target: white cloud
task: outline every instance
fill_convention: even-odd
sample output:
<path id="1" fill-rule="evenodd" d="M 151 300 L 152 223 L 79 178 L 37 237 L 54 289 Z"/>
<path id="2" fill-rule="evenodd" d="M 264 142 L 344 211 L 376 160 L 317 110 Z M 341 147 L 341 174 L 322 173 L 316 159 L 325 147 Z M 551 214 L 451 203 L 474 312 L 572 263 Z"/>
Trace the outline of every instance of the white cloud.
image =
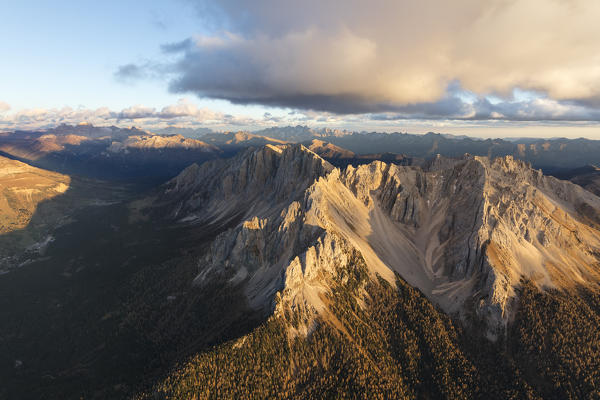
<path id="1" fill-rule="evenodd" d="M 220 121 L 226 118 L 225 114 L 205 108 L 199 108 L 189 100 L 185 99 L 180 99 L 176 104 L 163 107 L 157 116 L 164 119 L 178 118 L 183 117 L 193 117 L 197 120 L 204 121 Z"/>
<path id="2" fill-rule="evenodd" d="M 0 113 L 0 129 L 4 130 L 29 129 L 42 129 L 56 126 L 62 124 L 77 124 L 85 122 L 100 126 L 107 125 L 129 126 L 134 125 L 148 129 L 162 128 L 168 126 L 191 127 L 205 126 L 217 129 L 231 129 L 237 126 L 247 127 L 262 124 L 262 121 L 244 116 L 234 116 L 206 108 L 200 108 L 188 100 L 182 99 L 175 104 L 165 106 L 159 111 L 155 108 L 142 105 L 135 105 L 116 111 L 103 107 L 96 109 L 79 108 L 75 109 L 68 107 L 57 109 L 33 108 Z"/>
<path id="3" fill-rule="evenodd" d="M 10 106 L 8 103 L 1 101 L 0 102 L 0 113 L 6 112 L 6 111 L 10 110 L 11 107 Z"/>
<path id="4" fill-rule="evenodd" d="M 147 107 L 142 105 L 136 105 L 123 109 L 118 115 L 118 119 L 132 119 L 130 120 L 137 119 L 148 118 L 154 116 L 155 112 L 155 108 L 151 107 Z"/>

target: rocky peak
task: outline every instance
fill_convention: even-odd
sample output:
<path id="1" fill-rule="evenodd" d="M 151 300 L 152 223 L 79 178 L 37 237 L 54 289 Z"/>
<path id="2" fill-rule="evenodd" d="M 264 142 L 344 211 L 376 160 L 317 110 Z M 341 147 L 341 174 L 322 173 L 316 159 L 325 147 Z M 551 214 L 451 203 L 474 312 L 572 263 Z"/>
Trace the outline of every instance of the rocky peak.
<path id="1" fill-rule="evenodd" d="M 270 208 L 278 203 L 288 204 L 299 196 L 303 196 L 304 191 L 318 178 L 329 173 L 333 168 L 330 164 L 303 146 L 295 144 L 278 146 L 267 145 L 259 149 L 250 148 L 229 160 L 219 160 L 189 167 L 176 177 L 165 184 L 157 199 L 158 203 L 166 204 L 179 203 L 176 212 L 169 214 L 171 218 L 194 220 L 205 217 L 211 219 L 211 213 L 216 212 L 221 217 L 231 214 L 239 214 L 251 209 L 257 212 L 261 209 L 268 213 Z"/>

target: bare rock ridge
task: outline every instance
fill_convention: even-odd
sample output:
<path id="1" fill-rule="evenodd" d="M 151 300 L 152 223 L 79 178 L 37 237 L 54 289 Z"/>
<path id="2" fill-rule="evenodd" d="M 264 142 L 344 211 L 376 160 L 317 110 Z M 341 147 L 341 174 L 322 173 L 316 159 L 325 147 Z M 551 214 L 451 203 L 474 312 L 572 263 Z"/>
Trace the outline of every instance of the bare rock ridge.
<path id="1" fill-rule="evenodd" d="M 477 315 L 488 323 L 490 337 L 494 337 L 511 318 L 521 277 L 529 278 L 541 288 L 569 289 L 600 282 L 600 198 L 571 183 L 546 176 L 509 156 L 493 160 L 466 155 L 459 159 L 438 157 L 420 167 L 387 164 L 379 161 L 357 167 L 335 168 L 302 145 L 268 146 L 258 149 L 250 149 L 230 160 L 220 160 L 191 166 L 165 185 L 160 193 L 143 205 L 144 213 L 158 213 L 180 223 L 221 224 L 229 228 L 216 238 L 204 257 L 199 262 L 198 286 L 214 278 L 227 279 L 231 285 L 242 285 L 251 305 L 258 309 L 281 311 L 285 306 L 306 311 L 306 324 L 299 329 L 305 333 L 310 330 L 311 316 L 317 313 L 326 319 L 329 314 L 326 294 L 335 283 L 337 268 L 363 258 L 371 275 L 378 275 L 395 284 L 395 273 L 420 290 L 446 312 Z"/>

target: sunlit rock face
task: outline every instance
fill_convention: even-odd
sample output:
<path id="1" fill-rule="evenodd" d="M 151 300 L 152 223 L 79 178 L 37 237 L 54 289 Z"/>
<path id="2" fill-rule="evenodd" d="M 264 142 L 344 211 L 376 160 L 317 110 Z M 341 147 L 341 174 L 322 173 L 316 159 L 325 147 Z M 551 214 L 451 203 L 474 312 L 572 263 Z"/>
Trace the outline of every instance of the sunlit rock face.
<path id="1" fill-rule="evenodd" d="M 66 192 L 71 184 L 69 176 L 33 167 L 21 162 L 0 156 L 0 235 L 5 233 L 24 228 L 28 224 L 40 203 Z"/>
<path id="2" fill-rule="evenodd" d="M 190 167 L 163 186 L 161 192 L 146 202 L 144 213 L 158 215 L 179 222 L 203 226 L 212 224 L 227 225 L 228 229 L 214 240 L 203 258 L 198 260 L 199 272 L 194 282 L 200 286 L 213 279 L 226 279 L 232 285 L 242 285 L 251 306 L 270 312 L 286 305 L 303 310 L 308 314 L 328 314 L 327 294 L 338 282 L 336 272 L 340 267 L 350 268 L 357 255 L 364 259 L 370 274 L 395 283 L 395 273 L 417 288 L 448 313 L 476 316 L 487 322 L 489 337 L 495 337 L 511 318 L 521 278 L 530 279 L 541 288 L 569 288 L 599 282 L 600 227 L 600 199 L 576 185 L 546 176 L 524 163 L 508 157 L 492 160 L 466 155 L 459 159 L 436 157 L 418 168 L 377 162 L 355 168 L 336 169 L 302 145 L 268 146 L 258 149 L 251 149 L 230 160 L 220 160 Z M 309 316 L 304 331 L 310 328 Z"/>

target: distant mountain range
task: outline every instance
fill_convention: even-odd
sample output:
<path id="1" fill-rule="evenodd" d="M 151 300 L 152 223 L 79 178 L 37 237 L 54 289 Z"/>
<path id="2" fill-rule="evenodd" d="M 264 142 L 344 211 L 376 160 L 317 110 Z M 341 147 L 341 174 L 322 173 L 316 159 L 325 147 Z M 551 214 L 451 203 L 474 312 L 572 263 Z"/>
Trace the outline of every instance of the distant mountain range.
<path id="1" fill-rule="evenodd" d="M 260 147 L 267 144 L 302 143 L 336 166 L 357 165 L 379 160 L 406 165 L 419 165 L 438 154 L 447 157 L 460 157 L 467 154 L 492 158 L 508 156 L 527 162 L 548 174 L 573 179 L 583 166 L 600 165 L 600 140 L 555 138 L 551 139 L 481 139 L 432 133 L 421 135 L 402 133 L 353 132 L 329 129 L 314 129 L 304 126 L 271 128 L 255 132 L 234 132 L 218 133 L 205 129 L 189 129 L 169 128 L 158 134 L 134 128 L 96 127 L 89 125 L 68 126 L 62 125 L 56 128 L 37 132 L 21 131 L 0 133 L 0 155 L 18 159 L 39 167 L 64 173 L 108 179 L 135 179 L 156 183 L 172 177 L 191 163 L 232 156 L 247 147 Z M 587 184 L 588 189 L 595 190 L 593 185 Z"/>
<path id="2" fill-rule="evenodd" d="M 53 129 L 37 132 L 25 132 L 21 131 L 0 134 L 0 155 L 14 158 L 38 167 L 63 173 L 104 179 L 129 180 L 133 179 L 156 183 L 172 177 L 193 162 L 200 162 L 221 157 L 221 149 L 196 139 L 187 138 L 181 135 L 158 135 L 134 128 L 98 127 L 87 125 L 69 126 L 63 125 Z"/>

